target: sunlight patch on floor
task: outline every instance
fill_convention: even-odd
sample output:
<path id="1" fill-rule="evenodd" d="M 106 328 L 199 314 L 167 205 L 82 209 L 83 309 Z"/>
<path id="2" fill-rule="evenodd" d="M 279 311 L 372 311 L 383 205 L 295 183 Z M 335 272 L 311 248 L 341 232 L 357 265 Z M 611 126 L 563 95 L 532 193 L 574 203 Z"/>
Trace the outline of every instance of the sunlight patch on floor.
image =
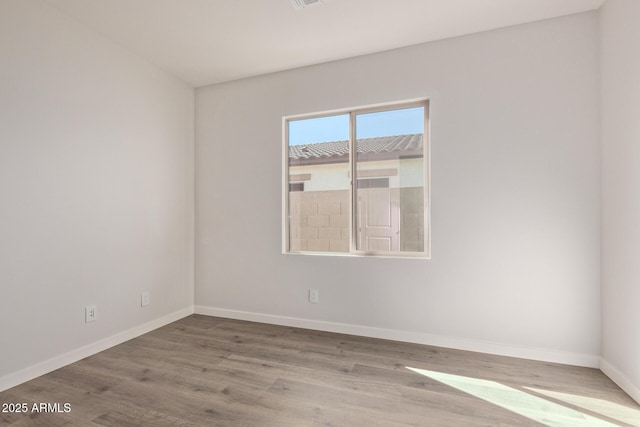
<path id="1" fill-rule="evenodd" d="M 493 381 L 479 379 L 463 376 L 431 371 L 415 368 L 407 367 L 407 369 L 440 382 L 493 404 L 550 427 L 580 427 L 584 426 L 595 427 L 615 427 L 615 424 L 606 421 L 516 389 Z"/>
<path id="2" fill-rule="evenodd" d="M 527 387 L 524 388 L 553 398 L 580 407 L 634 426 L 640 427 L 640 409 L 636 409 L 601 399 L 559 392 Z"/>

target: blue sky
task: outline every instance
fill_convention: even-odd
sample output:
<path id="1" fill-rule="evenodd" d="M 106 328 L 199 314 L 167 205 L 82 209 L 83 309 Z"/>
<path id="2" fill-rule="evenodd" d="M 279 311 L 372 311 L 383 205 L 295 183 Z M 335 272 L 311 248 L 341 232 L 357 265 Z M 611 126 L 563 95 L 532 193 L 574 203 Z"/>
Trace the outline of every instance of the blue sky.
<path id="1" fill-rule="evenodd" d="M 424 133 L 424 109 L 420 107 L 404 109 L 362 114 L 356 115 L 356 134 L 358 138 L 365 138 L 405 134 Z M 343 114 L 311 119 L 289 121 L 289 145 L 296 145 L 330 141 L 349 140 L 349 114 Z"/>

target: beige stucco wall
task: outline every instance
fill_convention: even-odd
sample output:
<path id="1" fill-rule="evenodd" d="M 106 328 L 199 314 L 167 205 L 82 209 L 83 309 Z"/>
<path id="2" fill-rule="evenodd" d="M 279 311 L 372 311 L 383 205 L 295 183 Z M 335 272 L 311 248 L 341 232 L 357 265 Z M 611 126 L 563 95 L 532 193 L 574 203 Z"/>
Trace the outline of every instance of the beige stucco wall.
<path id="1" fill-rule="evenodd" d="M 328 191 L 289 192 L 290 232 L 290 251 L 339 252 L 349 252 L 349 190 L 332 190 Z M 420 252 L 424 250 L 424 201 L 422 187 L 410 188 L 390 188 L 390 192 L 399 192 L 400 208 L 400 251 Z M 368 191 L 362 188 L 357 191 Z"/>
<path id="2" fill-rule="evenodd" d="M 334 190 L 332 191 L 317 191 L 293 192 L 289 193 L 290 229 L 290 251 L 344 252 L 349 252 L 349 190 Z"/>

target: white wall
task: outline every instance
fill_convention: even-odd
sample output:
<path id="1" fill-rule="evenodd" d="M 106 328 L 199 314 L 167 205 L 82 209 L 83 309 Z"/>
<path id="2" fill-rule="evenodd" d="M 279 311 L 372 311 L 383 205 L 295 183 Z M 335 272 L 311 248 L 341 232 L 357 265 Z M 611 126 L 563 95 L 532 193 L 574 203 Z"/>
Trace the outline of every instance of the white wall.
<path id="1" fill-rule="evenodd" d="M 597 13 L 593 12 L 513 27 L 198 89 L 196 95 L 196 312 L 343 331 L 571 363 L 596 366 L 600 352 L 600 283 Z M 381 259 L 281 254 L 282 116 L 423 97 L 431 98 L 432 166 L 432 260 Z M 306 301 L 308 288 L 319 288 L 321 302 L 314 306 Z"/>
<path id="2" fill-rule="evenodd" d="M 638 44 L 640 37 L 640 2 L 633 0 L 608 0 L 601 9 L 600 16 L 601 45 L 602 157 L 602 269 L 603 357 L 602 369 L 640 403 L 640 263 L 637 259 L 640 253 L 640 60 Z"/>
<path id="3" fill-rule="evenodd" d="M 82 27 L 39 0 L 1 0 L 0 5 L 0 344 L 0 390 L 188 312 L 193 303 L 193 122 L 194 94 L 191 88 Z M 84 306 L 98 304 L 98 321 L 88 324 L 84 323 Z M 140 309 L 140 291 L 151 291 L 151 306 Z"/>

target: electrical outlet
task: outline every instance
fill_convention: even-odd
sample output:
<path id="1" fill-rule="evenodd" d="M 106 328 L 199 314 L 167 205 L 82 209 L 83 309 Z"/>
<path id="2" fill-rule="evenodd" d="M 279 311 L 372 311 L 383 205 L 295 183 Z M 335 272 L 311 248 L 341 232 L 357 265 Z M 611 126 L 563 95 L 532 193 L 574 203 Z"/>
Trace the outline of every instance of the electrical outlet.
<path id="1" fill-rule="evenodd" d="M 316 289 L 310 289 L 309 292 L 309 302 L 315 304 L 317 304 L 319 301 L 319 291 Z"/>
<path id="2" fill-rule="evenodd" d="M 150 303 L 150 297 L 149 292 L 142 292 L 141 295 L 141 306 L 144 307 L 149 305 Z"/>
<path id="3" fill-rule="evenodd" d="M 93 321 L 97 320 L 97 306 L 95 305 L 85 306 L 85 323 L 93 322 Z"/>

